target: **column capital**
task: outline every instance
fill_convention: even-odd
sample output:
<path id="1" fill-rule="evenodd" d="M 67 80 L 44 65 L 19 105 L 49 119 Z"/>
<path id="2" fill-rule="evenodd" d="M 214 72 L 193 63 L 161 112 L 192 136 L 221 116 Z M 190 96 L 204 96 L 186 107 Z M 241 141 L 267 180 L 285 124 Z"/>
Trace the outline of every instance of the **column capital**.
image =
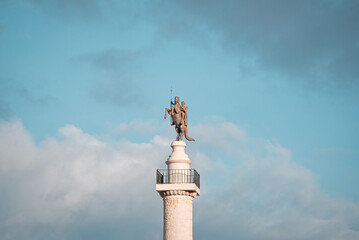
<path id="1" fill-rule="evenodd" d="M 163 191 L 159 192 L 159 193 L 162 198 L 173 197 L 189 197 L 194 198 L 198 195 L 197 192 L 193 191 L 175 190 L 169 190 L 167 191 Z"/>

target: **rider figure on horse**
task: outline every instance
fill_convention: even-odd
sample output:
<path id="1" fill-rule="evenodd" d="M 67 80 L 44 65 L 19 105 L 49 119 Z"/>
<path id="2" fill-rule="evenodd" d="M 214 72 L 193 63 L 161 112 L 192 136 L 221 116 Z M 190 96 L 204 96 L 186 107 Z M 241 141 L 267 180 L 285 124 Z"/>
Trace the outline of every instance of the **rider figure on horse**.
<path id="1" fill-rule="evenodd" d="M 175 125 L 175 129 L 177 133 L 177 136 L 176 141 L 182 141 L 184 135 L 187 140 L 190 141 L 194 141 L 196 140 L 188 136 L 187 125 L 188 127 L 188 107 L 186 106 L 184 101 L 183 100 L 180 106 L 180 100 L 178 96 L 175 97 L 175 101 L 174 104 L 171 100 L 171 109 L 166 108 L 165 113 L 165 120 L 167 117 L 167 112 L 170 116 L 171 114 L 172 122 L 171 120 L 171 125 Z"/>

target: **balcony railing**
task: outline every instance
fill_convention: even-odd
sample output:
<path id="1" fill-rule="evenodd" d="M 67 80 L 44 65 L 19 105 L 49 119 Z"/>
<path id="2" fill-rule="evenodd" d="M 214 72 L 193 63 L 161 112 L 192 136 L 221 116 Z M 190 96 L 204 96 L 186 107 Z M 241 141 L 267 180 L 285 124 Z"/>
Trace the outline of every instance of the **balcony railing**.
<path id="1" fill-rule="evenodd" d="M 156 179 L 156 183 L 159 184 L 165 184 L 172 183 L 170 184 L 192 183 L 196 184 L 199 189 L 200 187 L 200 176 L 196 170 L 194 169 L 170 169 L 172 170 L 166 169 L 157 169 Z"/>

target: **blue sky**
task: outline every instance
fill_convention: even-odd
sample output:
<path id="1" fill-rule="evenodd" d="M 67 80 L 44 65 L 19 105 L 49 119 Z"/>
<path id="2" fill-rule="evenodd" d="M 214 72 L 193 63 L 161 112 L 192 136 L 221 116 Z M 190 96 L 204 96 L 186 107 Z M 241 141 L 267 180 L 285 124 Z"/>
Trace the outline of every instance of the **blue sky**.
<path id="1" fill-rule="evenodd" d="M 171 90 L 189 105 L 189 134 L 198 141 L 188 144 L 188 151 L 195 167 L 202 175 L 203 196 L 195 200 L 195 234 L 198 239 L 218 239 L 221 235 L 228 239 L 257 239 L 264 236 L 274 239 L 291 239 L 294 226 L 299 226 L 298 239 L 355 239 L 359 234 L 358 148 L 359 94 L 359 32 L 357 28 L 359 4 L 354 1 L 173 1 L 18 0 L 0 0 L 0 91 L 1 143 L 0 189 L 7 194 L 0 202 L 0 209 L 9 209 L 0 219 L 3 239 L 18 239 L 21 234 L 42 238 L 74 239 L 101 236 L 111 239 L 137 234 L 135 239 L 158 239 L 161 234 L 161 200 L 153 190 L 154 169 L 162 168 L 170 150 L 169 146 L 176 134 L 163 117 L 164 107 L 168 107 Z M 138 183 L 139 189 L 147 194 L 145 200 L 134 200 L 139 196 L 128 188 L 130 183 L 117 183 L 118 176 L 126 175 L 126 171 L 138 171 L 134 176 L 146 175 Z M 29 211 L 36 205 L 54 213 L 51 219 L 46 213 Z M 80 187 L 72 188 L 61 176 L 66 176 Z M 218 216 L 218 222 L 212 222 L 206 218 L 206 214 Z M 143 231 L 135 232 L 136 222 L 142 223 Z M 37 193 L 29 193 L 27 183 L 31 183 Z M 17 201 L 21 197 L 31 199 L 29 204 Z M 107 188 L 127 192 L 124 197 Z M 231 233 L 225 232 L 226 227 L 239 229 Z M 223 226 L 216 232 L 209 226 Z M 15 231 L 19 226 L 24 230 L 20 234 Z M 319 229 L 317 234 L 312 231 L 313 225 Z M 45 201 L 47 192 L 54 195 Z M 220 216 L 226 212 L 228 219 Z M 230 225 L 236 222 L 242 227 Z"/>

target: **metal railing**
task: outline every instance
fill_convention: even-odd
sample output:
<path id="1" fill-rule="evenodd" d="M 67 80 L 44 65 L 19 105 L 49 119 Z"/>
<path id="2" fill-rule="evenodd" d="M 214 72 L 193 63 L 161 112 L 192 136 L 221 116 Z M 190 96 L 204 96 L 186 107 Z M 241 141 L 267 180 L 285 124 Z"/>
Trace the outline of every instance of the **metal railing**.
<path id="1" fill-rule="evenodd" d="M 200 176 L 196 170 L 194 169 L 170 169 L 172 170 L 166 169 L 157 169 L 156 178 L 156 182 L 157 184 L 161 184 L 176 183 L 176 184 L 181 183 L 192 183 L 196 184 L 199 189 L 200 187 Z"/>

